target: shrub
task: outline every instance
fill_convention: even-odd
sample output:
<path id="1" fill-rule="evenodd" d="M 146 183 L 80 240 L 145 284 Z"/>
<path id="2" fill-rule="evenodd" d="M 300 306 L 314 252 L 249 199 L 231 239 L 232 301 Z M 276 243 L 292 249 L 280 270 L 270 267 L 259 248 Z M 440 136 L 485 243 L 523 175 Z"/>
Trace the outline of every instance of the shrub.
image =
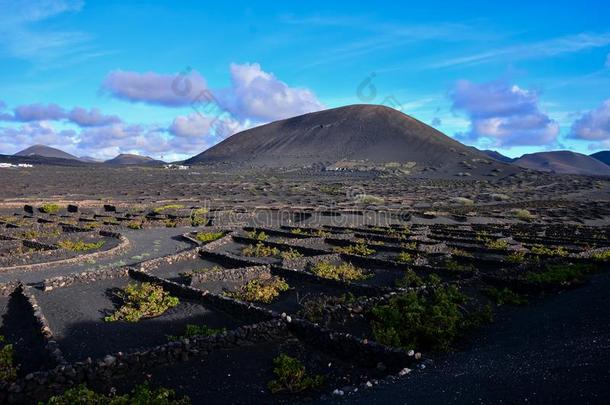
<path id="1" fill-rule="evenodd" d="M 0 381 L 11 381 L 17 378 L 17 367 L 14 363 L 14 350 L 12 344 L 8 344 L 4 336 L 0 335 Z"/>
<path id="2" fill-rule="evenodd" d="M 506 256 L 506 260 L 507 262 L 517 264 L 524 263 L 526 259 L 526 255 L 524 251 L 516 251 L 512 252 Z"/>
<path id="3" fill-rule="evenodd" d="M 396 286 L 400 288 L 417 287 L 423 286 L 424 282 L 412 269 L 407 269 L 404 276 L 400 278 L 395 281 Z"/>
<path id="4" fill-rule="evenodd" d="M 446 260 L 444 264 L 446 269 L 450 271 L 457 272 L 470 272 L 475 270 L 473 266 L 471 265 L 462 265 L 457 262 L 458 261 L 450 260 Z"/>
<path id="5" fill-rule="evenodd" d="M 598 252 L 594 252 L 591 256 L 592 259 L 596 261 L 609 261 L 610 259 L 610 250 L 606 250 L 604 251 Z"/>
<path id="6" fill-rule="evenodd" d="M 362 204 L 368 204 L 372 205 L 383 204 L 384 202 L 384 198 L 371 195 L 367 195 L 365 194 L 363 195 L 358 196 L 357 202 L 361 203 Z"/>
<path id="7" fill-rule="evenodd" d="M 217 335 L 226 331 L 226 328 L 211 328 L 206 325 L 187 324 L 183 335 L 178 336 L 172 335 L 167 335 L 167 339 L 170 341 L 178 341 L 196 336 L 204 336 L 204 337 Z"/>
<path id="8" fill-rule="evenodd" d="M 116 293 L 116 296 L 123 301 L 123 305 L 111 315 L 105 317 L 104 319 L 109 322 L 121 320 L 129 322 L 136 322 L 144 318 L 149 318 L 161 315 L 169 309 L 178 305 L 180 300 L 176 297 L 173 297 L 160 286 L 145 282 L 140 284 L 134 283 L 130 283 L 123 289 Z"/>
<path id="9" fill-rule="evenodd" d="M 451 251 L 451 255 L 465 257 L 472 257 L 472 254 L 462 249 L 456 248 L 452 248 Z"/>
<path id="10" fill-rule="evenodd" d="M 280 251 L 278 248 L 272 247 L 266 245 L 259 241 L 256 245 L 250 245 L 242 249 L 242 255 L 249 257 L 271 257 L 280 255 Z"/>
<path id="11" fill-rule="evenodd" d="M 66 240 L 58 241 L 58 245 L 60 248 L 76 252 L 80 252 L 93 250 L 102 248 L 105 243 L 103 240 L 95 242 L 85 242 L 81 240 L 76 241 Z"/>
<path id="12" fill-rule="evenodd" d="M 338 247 L 334 249 L 335 252 L 349 254 L 364 256 L 369 256 L 375 253 L 375 250 L 368 247 L 365 243 L 361 242 L 357 242 L 356 244 L 343 247 Z"/>
<path id="13" fill-rule="evenodd" d="M 510 196 L 509 196 L 505 194 L 492 194 L 490 195 L 491 199 L 492 199 L 496 201 L 505 201 L 510 200 Z"/>
<path id="14" fill-rule="evenodd" d="M 508 288 L 498 289 L 494 287 L 491 287 L 483 290 L 484 294 L 486 295 L 498 305 L 523 305 L 527 303 L 527 299 L 521 295 L 515 292 Z"/>
<path id="15" fill-rule="evenodd" d="M 60 209 L 61 208 L 58 204 L 52 203 L 44 203 L 39 209 L 41 212 L 49 214 L 57 213 Z"/>
<path id="16" fill-rule="evenodd" d="M 528 210 L 524 209 L 514 209 L 510 211 L 511 215 L 519 219 L 528 221 L 533 219 L 534 215 L 529 212 Z"/>
<path id="17" fill-rule="evenodd" d="M 175 210 L 184 208 L 184 205 L 180 204 L 169 204 L 154 208 L 153 211 L 154 213 L 159 214 L 169 210 Z"/>
<path id="18" fill-rule="evenodd" d="M 139 220 L 131 220 L 127 225 L 128 228 L 133 229 L 142 229 L 143 227 L 143 221 Z"/>
<path id="19" fill-rule="evenodd" d="M 568 255 L 568 251 L 563 247 L 559 246 L 554 248 L 545 246 L 540 244 L 536 244 L 531 247 L 530 252 L 533 254 L 547 256 L 555 256 L 564 257 Z"/>
<path id="20" fill-rule="evenodd" d="M 508 249 L 509 243 L 503 240 L 490 240 L 492 239 L 485 241 L 485 247 L 489 249 L 500 250 L 504 250 Z"/>
<path id="21" fill-rule="evenodd" d="M 407 252 L 401 252 L 397 257 L 396 261 L 403 263 L 411 263 L 413 260 L 413 258 L 411 254 Z"/>
<path id="22" fill-rule="evenodd" d="M 209 211 L 207 208 L 196 208 L 198 209 L 193 209 L 191 212 L 191 226 L 201 226 L 207 224 L 208 220 L 205 216 Z"/>
<path id="23" fill-rule="evenodd" d="M 407 249 L 416 250 L 417 248 L 417 242 L 403 242 L 399 245 L 402 247 Z"/>
<path id="24" fill-rule="evenodd" d="M 371 312 L 373 318 L 372 325 L 373 335 L 378 342 L 391 346 L 409 349 L 418 348 L 436 350 L 447 350 L 455 339 L 466 331 L 482 322 L 484 317 L 474 314 L 470 315 L 466 314 L 463 306 L 469 299 L 454 286 L 446 287 L 438 287 L 434 290 L 425 293 L 407 292 L 391 297 L 387 303 L 374 306 Z"/>
<path id="25" fill-rule="evenodd" d="M 88 229 L 95 229 L 99 228 L 102 224 L 99 222 L 95 221 L 93 222 L 87 222 L 82 225 L 83 228 Z"/>
<path id="26" fill-rule="evenodd" d="M 172 219 L 165 219 L 163 222 L 165 226 L 165 227 L 169 228 L 173 228 L 177 227 L 177 221 Z"/>
<path id="27" fill-rule="evenodd" d="M 327 261 L 320 261 L 311 268 L 312 272 L 318 276 L 328 279 L 346 281 L 359 280 L 363 280 L 370 277 L 370 275 L 365 274 L 363 270 L 354 266 L 353 264 L 344 262 L 337 266 L 333 265 Z"/>
<path id="28" fill-rule="evenodd" d="M 39 237 L 39 233 L 37 231 L 33 230 L 28 230 L 23 232 L 19 235 L 24 239 L 36 239 Z"/>
<path id="29" fill-rule="evenodd" d="M 384 231 L 388 236 L 397 238 L 402 239 L 408 239 L 411 233 L 410 229 L 406 226 L 398 229 L 390 228 Z M 414 245 L 413 249 L 417 248 L 416 247 L 416 242 L 412 242 Z"/>
<path id="30" fill-rule="evenodd" d="M 474 205 L 474 201 L 468 198 L 464 197 L 453 197 L 452 199 L 451 197 L 451 202 L 461 205 L 466 206 L 472 206 Z"/>
<path id="31" fill-rule="evenodd" d="M 254 231 L 246 232 L 246 236 L 250 238 L 255 239 L 261 241 L 265 241 L 268 239 L 268 235 L 263 231 L 257 232 L 256 230 L 252 230 Z"/>
<path id="32" fill-rule="evenodd" d="M 282 277 L 273 276 L 268 279 L 257 279 L 251 280 L 237 290 L 227 292 L 226 295 L 239 300 L 251 302 L 261 302 L 267 304 L 271 303 L 280 293 L 289 290 L 289 285 Z"/>
<path id="33" fill-rule="evenodd" d="M 274 394 L 283 392 L 290 393 L 297 393 L 309 390 L 314 390 L 320 388 L 324 382 L 324 377 L 320 375 L 311 376 L 307 374 L 306 369 L 298 359 L 289 356 L 285 354 L 281 354 L 273 360 L 275 379 L 268 383 L 269 390 Z"/>
<path id="34" fill-rule="evenodd" d="M 219 239 L 223 237 L 224 236 L 224 232 L 197 232 L 195 236 L 195 239 L 199 241 L 204 243 L 208 243 Z"/>
<path id="35" fill-rule="evenodd" d="M 304 255 L 298 251 L 292 248 L 289 248 L 289 249 L 280 253 L 281 258 L 287 260 L 302 258 Z"/>
<path id="36" fill-rule="evenodd" d="M 330 235 L 330 233 L 321 229 L 319 229 L 307 231 L 300 228 L 296 228 L 291 230 L 291 233 L 295 235 L 315 236 L 316 237 L 326 237 Z"/>
<path id="37" fill-rule="evenodd" d="M 584 264 L 547 264 L 544 271 L 540 272 L 531 272 L 526 274 L 526 280 L 543 284 L 556 285 L 566 285 L 574 283 L 582 282 L 586 274 L 594 270 L 593 266 Z"/>
<path id="38" fill-rule="evenodd" d="M 174 391 L 166 388 L 159 388 L 155 390 L 151 390 L 147 382 L 136 386 L 129 394 L 117 396 L 107 396 L 91 390 L 84 385 L 80 385 L 76 387 L 66 390 L 63 394 L 51 397 L 48 401 L 47 405 L 142 405 L 148 404 L 161 405 L 187 405 L 191 403 L 189 397 L 176 398 Z"/>

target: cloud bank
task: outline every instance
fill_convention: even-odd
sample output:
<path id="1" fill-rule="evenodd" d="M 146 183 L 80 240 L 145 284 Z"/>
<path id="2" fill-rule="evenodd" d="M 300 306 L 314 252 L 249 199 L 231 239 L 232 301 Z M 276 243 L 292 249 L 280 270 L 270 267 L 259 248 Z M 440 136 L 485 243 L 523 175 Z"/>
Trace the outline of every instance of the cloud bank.
<path id="1" fill-rule="evenodd" d="M 195 102 L 201 95 L 208 91 L 206 80 L 196 71 L 190 71 L 176 75 L 151 72 L 142 73 L 118 70 L 109 73 L 102 84 L 102 90 L 119 99 L 131 102 L 139 102 L 168 107 L 179 107 L 188 106 Z"/>
<path id="2" fill-rule="evenodd" d="M 295 116 L 324 109 L 324 106 L 309 89 L 291 87 L 278 79 L 271 73 L 263 71 L 258 63 L 251 64 L 231 64 L 230 69 L 232 87 L 218 95 L 222 106 L 239 119 L 247 119 L 255 121 L 266 122 Z"/>
<path id="3" fill-rule="evenodd" d="M 468 142 L 477 142 L 481 140 L 491 142 L 493 146 L 509 148 L 513 146 L 530 145 L 551 145 L 556 142 L 559 131 L 559 125 L 540 110 L 538 103 L 538 95 L 536 91 L 523 89 L 518 86 L 501 81 L 496 81 L 479 84 L 464 80 L 457 82 L 449 95 L 452 102 L 453 111 L 465 112 L 470 120 L 470 131 L 456 134 L 457 139 Z"/>
<path id="4" fill-rule="evenodd" d="M 152 72 L 138 72 L 118 70 L 108 73 L 101 85 L 101 92 L 119 100 L 191 111 L 177 115 L 171 123 L 150 125 L 125 123 L 119 116 L 103 114 L 98 108 L 87 109 L 82 107 L 67 109 L 53 103 L 36 103 L 17 106 L 10 112 L 6 111 L 6 106 L 0 102 L 0 121 L 10 122 L 13 127 L 0 128 L 0 145 L 3 151 L 22 149 L 34 143 L 42 143 L 59 148 L 70 147 L 72 153 L 106 159 L 120 153 L 138 153 L 156 156 L 192 156 L 210 147 L 237 132 L 259 124 L 320 110 L 325 107 L 309 89 L 290 86 L 271 73 L 264 71 L 259 64 L 230 64 L 231 84 L 229 88 L 213 90 L 209 88 L 204 77 L 196 71 L 188 69 L 180 74 L 167 74 Z M 61 124 L 72 124 L 78 126 L 80 131 L 58 131 L 52 126 L 54 122 Z M 16 141 L 10 140 L 17 133 L 21 134 Z M 20 127 L 14 127 L 19 123 L 26 123 Z"/>
<path id="5" fill-rule="evenodd" d="M 599 107 L 591 111 L 585 113 L 573 123 L 568 137 L 594 142 L 591 147 L 610 147 L 610 99 L 603 101 Z"/>

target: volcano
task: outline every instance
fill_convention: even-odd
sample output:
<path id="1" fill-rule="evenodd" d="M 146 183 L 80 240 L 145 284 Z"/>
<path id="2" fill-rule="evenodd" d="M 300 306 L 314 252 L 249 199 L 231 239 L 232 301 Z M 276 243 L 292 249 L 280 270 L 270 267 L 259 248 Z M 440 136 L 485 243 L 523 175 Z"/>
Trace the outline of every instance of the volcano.
<path id="1" fill-rule="evenodd" d="M 308 167 L 320 165 L 326 167 L 349 167 L 353 165 L 371 165 L 408 164 L 419 170 L 483 173 L 499 167 L 512 172 L 519 169 L 491 159 L 479 151 L 466 146 L 418 120 L 392 108 L 375 105 L 352 105 L 307 114 L 271 123 L 243 131 L 232 136 L 185 162 L 189 164 L 205 164 L 220 163 L 256 167 Z"/>

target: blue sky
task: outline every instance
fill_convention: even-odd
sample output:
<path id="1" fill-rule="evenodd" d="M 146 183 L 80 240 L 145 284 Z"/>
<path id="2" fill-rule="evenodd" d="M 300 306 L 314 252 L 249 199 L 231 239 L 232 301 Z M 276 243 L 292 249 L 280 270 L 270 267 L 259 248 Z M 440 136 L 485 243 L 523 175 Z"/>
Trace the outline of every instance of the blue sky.
<path id="1" fill-rule="evenodd" d="M 50 144 L 75 154 L 106 158 L 129 151 L 172 160 L 194 155 L 236 131 L 270 121 L 320 109 L 358 103 L 386 104 L 405 112 L 466 143 L 482 148 L 492 148 L 511 156 L 548 149 L 570 149 L 587 154 L 610 147 L 610 5 L 605 2 L 464 2 L 441 6 L 420 2 L 258 2 L 254 5 L 243 2 L 177 2 L 59 1 L 0 1 L 0 153 L 13 153 L 34 143 Z"/>

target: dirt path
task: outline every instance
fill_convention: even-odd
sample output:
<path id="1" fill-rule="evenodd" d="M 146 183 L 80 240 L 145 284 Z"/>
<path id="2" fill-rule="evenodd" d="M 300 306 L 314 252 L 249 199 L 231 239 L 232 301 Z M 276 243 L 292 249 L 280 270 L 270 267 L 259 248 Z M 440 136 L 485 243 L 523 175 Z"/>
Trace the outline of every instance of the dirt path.
<path id="1" fill-rule="evenodd" d="M 498 315 L 495 323 L 481 330 L 463 350 L 438 358 L 426 369 L 415 372 L 408 378 L 395 383 L 379 386 L 340 401 L 335 397 L 327 399 L 326 403 L 377 404 L 520 403 L 560 404 L 577 403 L 608 403 L 610 396 L 610 306 L 610 274 L 596 275 L 590 283 L 580 288 L 534 302 L 523 308 L 511 308 Z"/>
<path id="2" fill-rule="evenodd" d="M 192 245 L 181 239 L 180 235 L 194 228 L 188 227 L 181 228 L 157 228 L 142 230 L 130 230 L 121 232 L 130 240 L 130 245 L 128 250 L 117 255 L 98 260 L 93 263 L 83 263 L 67 265 L 55 265 L 50 264 L 48 268 L 28 272 L 18 271 L 4 272 L 0 273 L 0 282 L 9 282 L 15 280 L 20 280 L 28 284 L 40 282 L 46 278 L 69 274 L 77 272 L 89 271 L 135 263 L 140 261 L 175 253 L 186 248 L 192 247 Z"/>

